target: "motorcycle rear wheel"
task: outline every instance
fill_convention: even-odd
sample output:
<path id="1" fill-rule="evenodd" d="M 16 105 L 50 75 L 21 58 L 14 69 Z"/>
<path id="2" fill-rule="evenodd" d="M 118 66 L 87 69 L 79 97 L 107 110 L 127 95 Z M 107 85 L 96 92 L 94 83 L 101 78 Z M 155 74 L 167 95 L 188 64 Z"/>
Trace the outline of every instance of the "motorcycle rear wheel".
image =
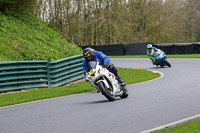
<path id="1" fill-rule="evenodd" d="M 101 81 L 101 82 L 98 83 L 99 88 L 103 95 L 110 101 L 114 101 L 115 99 L 115 97 L 112 93 L 111 95 L 110 89 L 109 91 L 105 84 Z"/>

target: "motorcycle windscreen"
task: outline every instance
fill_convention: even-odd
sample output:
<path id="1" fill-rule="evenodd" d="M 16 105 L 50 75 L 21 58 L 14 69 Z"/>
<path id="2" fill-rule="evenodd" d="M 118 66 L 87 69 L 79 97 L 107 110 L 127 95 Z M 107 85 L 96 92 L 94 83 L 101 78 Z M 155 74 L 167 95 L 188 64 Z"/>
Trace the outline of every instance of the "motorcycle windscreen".
<path id="1" fill-rule="evenodd" d="M 96 63 L 98 62 L 93 61 L 89 61 L 87 65 L 88 65 L 88 69 L 86 70 L 90 73 L 87 75 L 94 76 L 95 76 L 96 68 Z"/>
<path id="2" fill-rule="evenodd" d="M 161 55 L 165 54 L 162 50 L 160 50 L 156 52 L 156 54 L 160 55 L 163 54 Z"/>
<path id="3" fill-rule="evenodd" d="M 165 53 L 162 51 L 160 50 L 156 52 L 154 57 L 158 59 L 160 58 L 164 58 L 163 57 Z"/>

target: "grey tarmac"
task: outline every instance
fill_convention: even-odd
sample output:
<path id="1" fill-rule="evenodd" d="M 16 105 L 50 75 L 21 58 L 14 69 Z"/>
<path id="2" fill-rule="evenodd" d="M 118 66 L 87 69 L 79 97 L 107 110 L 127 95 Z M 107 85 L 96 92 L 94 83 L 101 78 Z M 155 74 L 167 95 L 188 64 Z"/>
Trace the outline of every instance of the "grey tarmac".
<path id="1" fill-rule="evenodd" d="M 152 65 L 151 61 L 146 58 L 126 58 L 114 59 L 110 59 L 117 67 L 132 68 L 140 67 L 140 69 L 145 69 L 162 72 L 164 76 L 156 80 L 127 86 L 129 91 L 129 98 L 120 100 L 120 98 L 113 102 L 109 102 L 105 97 L 98 93 L 92 92 L 56 98 L 12 106 L 4 107 L 0 108 L 0 133 L 136 133 L 157 127 L 183 119 L 189 117 L 200 114 L 200 59 L 167 59 L 173 66 L 170 68 L 158 68 Z"/>

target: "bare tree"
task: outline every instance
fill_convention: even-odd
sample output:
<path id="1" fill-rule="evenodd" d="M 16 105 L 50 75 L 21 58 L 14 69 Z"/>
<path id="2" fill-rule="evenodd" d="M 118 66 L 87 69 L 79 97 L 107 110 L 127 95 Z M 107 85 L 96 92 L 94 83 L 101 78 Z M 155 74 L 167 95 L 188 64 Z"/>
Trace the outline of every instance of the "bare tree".
<path id="1" fill-rule="evenodd" d="M 120 43 L 139 42 L 145 42 L 164 43 L 177 42 L 196 41 L 200 39 L 199 34 L 200 20 L 199 22 L 200 16 L 199 0 L 128 0 L 38 0 L 38 4 L 35 10 L 35 14 L 40 18 L 45 21 L 56 26 L 62 34 L 75 43 L 79 45 L 99 45 Z"/>

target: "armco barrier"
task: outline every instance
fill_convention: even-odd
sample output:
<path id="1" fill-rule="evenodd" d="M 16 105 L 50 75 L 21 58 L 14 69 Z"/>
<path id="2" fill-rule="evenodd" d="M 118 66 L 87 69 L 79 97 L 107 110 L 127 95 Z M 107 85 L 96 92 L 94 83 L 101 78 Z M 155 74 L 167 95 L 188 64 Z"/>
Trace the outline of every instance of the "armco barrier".
<path id="1" fill-rule="evenodd" d="M 67 83 L 84 77 L 83 72 L 82 65 L 83 59 L 82 55 L 76 55 L 78 56 L 74 56 L 58 60 L 49 62 L 47 63 L 48 71 L 48 83 L 49 87 L 56 87 Z"/>
<path id="2" fill-rule="evenodd" d="M 59 86 L 78 79 L 83 78 L 82 63 L 83 59 L 82 55 L 77 55 L 75 56 L 69 57 L 62 59 L 54 61 L 16 61 L 4 62 L 0 62 L 0 92 L 6 91 L 17 90 L 32 88 L 53 87 Z"/>
<path id="3" fill-rule="evenodd" d="M 27 88 L 43 87 L 47 87 L 47 69 L 46 65 L 47 61 L 13 61 L 9 62 L 1 62 L 0 65 L 0 92 L 3 91 L 17 90 Z"/>

